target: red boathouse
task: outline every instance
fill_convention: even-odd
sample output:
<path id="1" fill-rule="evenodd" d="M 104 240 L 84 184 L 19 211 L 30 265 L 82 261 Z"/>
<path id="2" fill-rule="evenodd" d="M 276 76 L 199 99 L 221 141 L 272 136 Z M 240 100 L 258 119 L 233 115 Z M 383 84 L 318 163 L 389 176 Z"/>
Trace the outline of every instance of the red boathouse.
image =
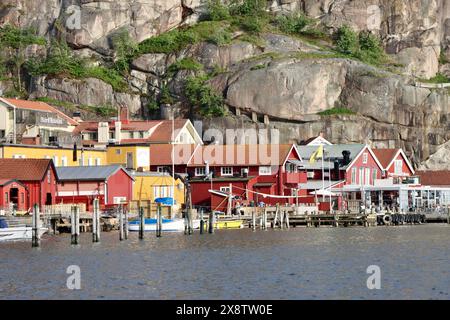
<path id="1" fill-rule="evenodd" d="M 52 159 L 0 159 L 0 179 L 5 180 L 16 180 L 22 184 L 25 188 L 26 192 L 23 205 L 20 200 L 21 195 L 19 193 L 19 204 L 22 206 L 23 210 L 30 211 L 34 204 L 38 204 L 42 211 L 44 205 L 50 205 L 54 204 L 55 200 L 57 177 L 56 171 Z M 14 199 L 16 191 L 13 191 Z M 20 193 L 21 188 L 18 188 L 18 192 Z"/>

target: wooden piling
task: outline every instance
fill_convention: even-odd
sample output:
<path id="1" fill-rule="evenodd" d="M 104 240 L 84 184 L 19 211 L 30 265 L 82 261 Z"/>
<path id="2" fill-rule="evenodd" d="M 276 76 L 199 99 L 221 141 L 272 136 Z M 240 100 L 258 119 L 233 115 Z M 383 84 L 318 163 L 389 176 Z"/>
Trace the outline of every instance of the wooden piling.
<path id="1" fill-rule="evenodd" d="M 161 203 L 158 203 L 157 212 L 156 230 L 156 235 L 157 237 L 161 237 L 162 235 L 162 214 L 161 209 L 162 211 Z"/>
<path id="2" fill-rule="evenodd" d="M 283 210 L 281 211 L 280 212 L 280 224 L 279 228 L 282 229 L 284 228 L 284 217 L 285 211 Z"/>
<path id="3" fill-rule="evenodd" d="M 139 222 L 140 220 L 139 227 L 139 239 L 143 240 L 144 239 L 145 221 L 144 209 L 145 208 L 141 207 L 139 209 Z"/>
<path id="4" fill-rule="evenodd" d="M 204 232 L 205 223 L 203 213 L 203 209 L 201 209 L 200 214 L 200 234 L 203 234 Z"/>
<path id="5" fill-rule="evenodd" d="M 39 208 L 38 204 L 35 204 L 33 208 L 32 225 L 32 247 L 38 247 L 40 246 L 39 227 Z"/>
<path id="6" fill-rule="evenodd" d="M 209 215 L 209 233 L 212 234 L 214 233 L 214 226 L 215 220 L 215 216 L 213 212 L 212 211 Z"/>
<path id="7" fill-rule="evenodd" d="M 128 240 L 129 234 L 129 226 L 128 215 L 128 211 L 125 207 L 124 210 L 124 239 L 127 240 Z"/>
<path id="8" fill-rule="evenodd" d="M 193 223 L 192 214 L 192 210 L 190 207 L 188 210 L 188 233 L 190 236 L 193 232 Z"/>
<path id="9" fill-rule="evenodd" d="M 71 215 L 71 244 L 74 245 L 78 245 L 79 243 L 80 228 L 79 219 L 79 207 L 77 206 L 72 206 Z"/>
<path id="10" fill-rule="evenodd" d="M 264 230 L 267 230 L 267 211 L 266 207 L 264 207 L 263 212 L 263 224 Z"/>
<path id="11" fill-rule="evenodd" d="M 93 242 L 99 242 L 100 240 L 100 228 L 101 230 L 100 221 L 100 220 L 99 200 L 94 198 L 93 204 L 93 225 L 92 229 L 93 237 Z"/>
<path id="12" fill-rule="evenodd" d="M 256 207 L 255 210 L 252 210 L 252 230 L 255 231 L 256 231 Z"/>
<path id="13" fill-rule="evenodd" d="M 289 215 L 289 213 L 286 209 L 286 214 L 285 221 L 287 230 L 288 229 L 290 228 Z"/>
<path id="14" fill-rule="evenodd" d="M 124 226 L 123 211 L 123 207 L 121 204 L 119 207 L 119 240 L 122 241 L 124 240 Z"/>

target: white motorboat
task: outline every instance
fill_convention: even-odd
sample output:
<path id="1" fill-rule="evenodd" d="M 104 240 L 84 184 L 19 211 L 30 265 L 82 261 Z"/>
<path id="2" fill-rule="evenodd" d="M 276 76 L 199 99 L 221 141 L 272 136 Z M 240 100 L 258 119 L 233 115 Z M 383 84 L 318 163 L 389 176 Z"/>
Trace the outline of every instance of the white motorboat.
<path id="1" fill-rule="evenodd" d="M 23 224 L 15 224 L 10 226 L 6 220 L 0 218 L 0 242 L 4 241 L 23 240 L 32 240 L 32 227 L 27 226 Z M 39 238 L 48 231 L 47 228 L 40 227 L 39 230 Z"/>
<path id="2" fill-rule="evenodd" d="M 185 230 L 185 219 L 162 219 L 162 232 L 181 232 Z M 145 219 L 144 231 L 156 232 L 157 221 L 156 219 Z M 129 231 L 138 232 L 140 225 L 140 220 L 134 220 L 129 223 Z M 193 220 L 193 229 L 199 229 L 200 221 L 198 220 Z"/>

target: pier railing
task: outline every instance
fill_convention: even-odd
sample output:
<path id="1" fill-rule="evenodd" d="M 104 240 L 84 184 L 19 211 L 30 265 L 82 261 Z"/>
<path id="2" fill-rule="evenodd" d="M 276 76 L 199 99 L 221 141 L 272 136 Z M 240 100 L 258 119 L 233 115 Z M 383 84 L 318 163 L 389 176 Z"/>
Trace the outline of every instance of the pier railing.
<path id="1" fill-rule="evenodd" d="M 58 215 L 64 217 L 70 217 L 71 211 L 73 206 L 77 206 L 79 209 L 81 214 L 85 214 L 86 212 L 86 204 L 58 204 L 54 205 L 45 205 L 44 208 L 43 212 L 45 216 Z"/>

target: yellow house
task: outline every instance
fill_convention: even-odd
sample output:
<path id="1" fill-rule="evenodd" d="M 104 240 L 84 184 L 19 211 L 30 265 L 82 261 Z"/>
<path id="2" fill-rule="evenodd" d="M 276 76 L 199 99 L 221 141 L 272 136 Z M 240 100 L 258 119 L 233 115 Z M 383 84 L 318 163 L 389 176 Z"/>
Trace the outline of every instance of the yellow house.
<path id="1" fill-rule="evenodd" d="M 167 173 L 145 172 L 133 172 L 132 175 L 135 179 L 133 190 L 133 201 L 149 201 L 154 202 L 158 198 L 172 197 L 173 193 L 173 190 L 175 190 L 174 198 L 177 205 L 182 205 L 185 201 L 185 189 L 184 184 L 179 178 L 173 184 L 173 178 Z"/>
<path id="2" fill-rule="evenodd" d="M 105 150 L 93 149 L 85 148 L 77 149 L 77 158 L 75 162 L 73 156 L 74 152 L 73 148 L 69 148 L 54 146 L 21 145 L 13 144 L 2 144 L 0 147 L 0 158 L 16 158 L 53 159 L 55 166 L 96 166 L 108 164 Z"/>
<path id="3" fill-rule="evenodd" d="M 145 171 L 149 171 L 150 167 L 150 149 L 149 144 L 122 144 L 118 145 L 107 145 L 107 163 L 111 165 L 114 164 L 118 164 L 123 166 L 128 169 L 134 170 Z"/>

